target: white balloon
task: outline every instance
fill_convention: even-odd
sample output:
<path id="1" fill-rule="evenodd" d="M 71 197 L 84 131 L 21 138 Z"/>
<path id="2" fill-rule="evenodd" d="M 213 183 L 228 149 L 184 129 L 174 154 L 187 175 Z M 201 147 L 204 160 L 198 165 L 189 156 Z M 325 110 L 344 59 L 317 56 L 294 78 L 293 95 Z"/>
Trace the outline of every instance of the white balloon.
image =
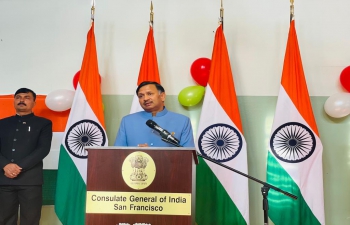
<path id="1" fill-rule="evenodd" d="M 45 101 L 46 106 L 53 111 L 55 111 L 60 112 L 65 111 L 71 108 L 73 102 L 75 91 L 64 89 L 61 89 L 53 91 L 46 96 Z"/>
<path id="2" fill-rule="evenodd" d="M 324 109 L 326 113 L 330 116 L 335 118 L 339 118 L 344 117 L 350 114 L 350 93 L 338 93 L 329 97 L 326 101 L 324 105 Z"/>

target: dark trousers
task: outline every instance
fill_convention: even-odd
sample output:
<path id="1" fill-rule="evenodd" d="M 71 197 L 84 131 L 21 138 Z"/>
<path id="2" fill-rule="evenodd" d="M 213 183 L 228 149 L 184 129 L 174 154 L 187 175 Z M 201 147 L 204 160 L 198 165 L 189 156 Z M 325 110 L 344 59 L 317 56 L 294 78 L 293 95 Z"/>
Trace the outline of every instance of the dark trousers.
<path id="1" fill-rule="evenodd" d="M 0 186 L 0 225 L 17 225 L 18 215 L 18 210 L 20 205 L 20 225 L 39 225 L 41 215 L 42 201 L 42 185 L 36 186 Z"/>

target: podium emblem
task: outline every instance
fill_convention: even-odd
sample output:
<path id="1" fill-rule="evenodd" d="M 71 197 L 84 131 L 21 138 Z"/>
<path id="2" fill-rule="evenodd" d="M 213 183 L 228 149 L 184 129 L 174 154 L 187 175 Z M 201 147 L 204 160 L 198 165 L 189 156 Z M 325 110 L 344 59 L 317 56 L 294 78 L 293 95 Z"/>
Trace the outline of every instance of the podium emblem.
<path id="1" fill-rule="evenodd" d="M 130 187 L 134 189 L 139 190 L 143 189 L 149 186 L 153 181 L 155 177 L 156 171 L 155 164 L 151 156 L 144 152 L 133 152 L 126 157 L 123 163 L 122 168 L 122 176 L 126 184 Z"/>

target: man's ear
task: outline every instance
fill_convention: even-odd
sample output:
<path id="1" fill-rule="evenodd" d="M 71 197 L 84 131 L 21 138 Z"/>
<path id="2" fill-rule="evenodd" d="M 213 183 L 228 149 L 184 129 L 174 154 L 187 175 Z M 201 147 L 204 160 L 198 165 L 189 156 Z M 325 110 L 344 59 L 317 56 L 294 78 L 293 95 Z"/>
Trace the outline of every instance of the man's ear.
<path id="1" fill-rule="evenodd" d="M 165 91 L 164 93 L 163 91 L 160 95 L 162 102 L 164 102 L 166 97 Z"/>

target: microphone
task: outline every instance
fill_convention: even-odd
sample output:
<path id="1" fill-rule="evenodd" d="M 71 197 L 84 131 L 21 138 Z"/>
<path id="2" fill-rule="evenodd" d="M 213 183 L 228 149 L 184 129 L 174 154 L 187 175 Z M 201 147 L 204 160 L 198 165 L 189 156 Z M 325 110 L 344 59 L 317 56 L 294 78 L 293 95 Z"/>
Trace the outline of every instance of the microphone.
<path id="1" fill-rule="evenodd" d="M 179 146 L 180 142 L 180 141 L 173 136 L 166 130 L 157 125 L 153 120 L 147 120 L 146 123 L 146 125 L 155 130 L 158 131 L 164 141 L 168 142 L 175 145 Z"/>

